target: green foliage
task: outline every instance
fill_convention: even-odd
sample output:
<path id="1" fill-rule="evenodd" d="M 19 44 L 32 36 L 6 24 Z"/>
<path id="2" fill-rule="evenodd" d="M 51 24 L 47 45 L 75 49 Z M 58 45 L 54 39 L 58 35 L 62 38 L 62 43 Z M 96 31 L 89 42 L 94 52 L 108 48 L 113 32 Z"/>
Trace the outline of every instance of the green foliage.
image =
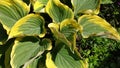
<path id="1" fill-rule="evenodd" d="M 120 56 L 119 49 L 120 51 L 120 42 L 118 42 L 114 40 L 102 38 L 95 37 L 91 37 L 87 39 L 82 39 L 79 43 L 78 41 L 79 45 L 80 46 L 78 46 L 80 50 L 81 55 L 85 58 L 88 58 L 89 59 L 88 64 L 89 62 L 89 68 L 104 68 L 102 67 L 107 68 L 118 68 L 120 67 L 119 62 L 120 64 L 119 60 Z"/>
<path id="2" fill-rule="evenodd" d="M 109 4 L 114 2 L 111 0 L 100 0 L 102 1 L 101 4 Z"/>
<path id="3" fill-rule="evenodd" d="M 67 4 L 68 0 L 31 0 L 27 1 L 23 0 L 2 0 L 0 3 L 0 33 L 0 67 L 4 68 L 56 68 L 87 68 L 90 66 L 89 61 L 89 59 L 81 55 L 76 47 L 77 43 L 76 44 L 77 39 L 86 38 L 88 38 L 92 36 L 99 36 L 113 39 L 118 40 L 120 40 L 120 38 L 119 34 L 115 28 L 110 25 L 107 21 L 100 17 L 98 15 L 100 11 L 100 0 L 86 0 L 82 1 L 78 0 L 69 0 L 69 4 L 68 2 Z M 90 52 L 88 50 L 87 54 L 88 56 Z"/>

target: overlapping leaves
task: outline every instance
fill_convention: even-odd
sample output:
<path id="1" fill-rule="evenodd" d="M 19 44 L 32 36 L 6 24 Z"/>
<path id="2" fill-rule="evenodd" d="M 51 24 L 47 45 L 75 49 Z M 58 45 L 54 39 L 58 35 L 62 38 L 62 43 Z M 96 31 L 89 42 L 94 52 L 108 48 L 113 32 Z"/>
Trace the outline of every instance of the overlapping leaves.
<path id="1" fill-rule="evenodd" d="M 71 19 L 65 19 L 65 20 L 60 23 L 60 24 L 55 23 L 51 23 L 47 26 L 50 28 L 56 39 L 63 42 L 74 52 L 75 46 L 76 48 L 76 34 L 78 30 L 81 30 L 81 28 L 77 22 L 75 20 Z M 59 26 L 60 26 L 60 27 L 59 28 Z"/>
<path id="2" fill-rule="evenodd" d="M 75 20 L 71 19 L 65 19 L 65 20 L 61 22 L 60 27 L 60 32 L 65 35 L 65 36 L 71 43 L 71 48 L 73 52 L 76 47 L 76 36 L 77 38 L 76 34 L 77 36 L 77 31 L 82 29 L 81 28 L 80 26 Z"/>
<path id="3" fill-rule="evenodd" d="M 2 45 L 4 41 L 5 38 L 6 41 L 8 33 L 9 37 L 6 42 L 7 42 L 12 39 L 11 38 L 15 39 L 14 44 L 8 48 L 5 54 L 6 55 L 5 59 L 5 66 L 8 68 L 12 67 L 13 68 L 21 68 L 19 67 L 26 68 L 34 68 L 41 67 L 46 68 L 44 67 L 51 68 L 88 68 L 88 64 L 86 60 L 81 60 L 81 56 L 76 47 L 76 40 L 78 31 L 82 34 L 83 38 L 87 38 L 92 35 L 97 36 L 102 36 L 120 40 L 120 37 L 116 30 L 109 24 L 103 19 L 96 15 L 99 13 L 100 4 L 100 0 L 71 0 L 73 5 L 73 11 L 71 6 L 69 9 L 68 4 L 66 6 L 65 3 L 69 1 L 64 0 L 64 4 L 62 0 L 31 0 L 33 10 L 30 11 L 34 12 L 34 14 L 30 12 L 30 15 L 29 12 L 30 8 L 28 6 L 29 2 L 25 1 L 27 3 L 25 3 L 21 0 L 5 0 L 0 2 L 0 21 L 1 23 L 0 28 L 1 32 L 5 32 L 0 34 L 0 44 Z M 46 11 L 43 13 L 47 15 L 50 15 L 48 16 L 40 16 L 41 12 L 40 12 L 44 7 Z M 79 13 L 84 13 L 89 15 L 83 15 L 79 17 L 79 20 L 75 15 L 79 16 Z M 51 21 L 46 21 L 42 18 L 44 17 L 46 19 L 51 17 L 53 21 L 52 20 L 52 24 Z M 47 39 L 50 34 L 50 39 Z M 4 38 L 1 37 L 5 34 Z M 5 30 L 8 30 L 6 34 Z M 54 46 L 53 48 L 51 47 Z M 0 56 L 2 55 L 1 53 Z"/>
<path id="4" fill-rule="evenodd" d="M 26 68 L 26 67 L 30 65 L 28 64 L 34 63 L 36 60 L 36 63 L 38 63 L 36 59 L 37 58 L 41 56 L 44 52 L 46 50 L 51 50 L 52 46 L 52 44 L 50 40 L 48 39 L 44 39 L 40 41 L 36 38 L 34 37 L 24 37 L 23 39 L 19 38 L 18 37 L 15 41 L 15 45 L 14 43 L 11 54 L 11 62 L 10 60 L 12 68 L 20 68 L 20 67 L 22 64 L 24 68 Z"/>
<path id="5" fill-rule="evenodd" d="M 12 27 L 16 22 L 18 20 L 29 13 L 29 8 L 23 1 L 19 0 L 10 0 L 6 1 L 2 0 L 0 3 L 0 21 L 5 29 L 6 29 L 8 34 L 9 34 L 9 32 Z"/>
<path id="6" fill-rule="evenodd" d="M 54 50 L 52 54 L 53 56 L 53 61 L 54 61 L 56 66 L 58 67 L 56 68 L 84 68 L 83 65 L 85 64 L 80 62 L 83 60 L 80 60 L 79 56 L 78 58 L 78 55 L 72 53 L 68 47 L 65 47 L 67 46 L 63 43 L 58 41 L 57 43 L 56 41 L 56 46 L 57 46 L 55 50 Z"/>

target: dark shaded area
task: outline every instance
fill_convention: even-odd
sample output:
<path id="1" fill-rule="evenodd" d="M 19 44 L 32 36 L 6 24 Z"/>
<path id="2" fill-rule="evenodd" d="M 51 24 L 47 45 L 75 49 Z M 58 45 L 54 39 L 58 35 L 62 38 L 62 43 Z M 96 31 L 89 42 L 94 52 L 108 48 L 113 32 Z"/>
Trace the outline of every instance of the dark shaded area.
<path id="1" fill-rule="evenodd" d="M 0 58 L 0 67 L 5 68 L 4 62 L 5 56 L 6 55 L 2 55 Z"/>
<path id="2" fill-rule="evenodd" d="M 70 1 L 72 0 L 60 0 L 61 2 L 71 8 L 73 7 Z"/>
<path id="3" fill-rule="evenodd" d="M 8 36 L 6 30 L 4 29 L 2 24 L 0 22 L 0 42 L 5 42 L 6 41 Z"/>
<path id="4" fill-rule="evenodd" d="M 103 18 L 107 20 L 111 25 L 117 28 L 120 28 L 120 1 L 118 0 L 113 0 L 114 3 L 110 4 L 101 4 L 100 13 L 99 15 Z"/>

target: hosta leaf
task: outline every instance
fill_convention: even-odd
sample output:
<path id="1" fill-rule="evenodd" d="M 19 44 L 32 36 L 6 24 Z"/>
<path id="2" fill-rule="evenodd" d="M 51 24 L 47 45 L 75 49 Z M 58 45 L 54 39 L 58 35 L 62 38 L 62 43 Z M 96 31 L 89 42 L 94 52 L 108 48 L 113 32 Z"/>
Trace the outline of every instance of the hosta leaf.
<path id="1" fill-rule="evenodd" d="M 115 28 L 111 26 L 108 22 L 98 16 L 94 15 L 84 15 L 80 17 L 78 23 L 79 21 L 79 23 L 82 27 L 83 28 L 82 32 L 81 32 L 83 37 L 86 38 L 92 35 L 103 36 L 114 39 L 120 40 L 120 37 L 118 33 Z"/>
<path id="2" fill-rule="evenodd" d="M 74 20 L 70 19 L 65 19 L 67 20 L 62 21 L 60 25 L 60 32 L 64 34 L 66 38 L 70 41 L 72 45 L 71 49 L 72 49 L 73 52 L 76 46 L 76 32 L 79 30 L 81 30 L 81 28 L 78 23 Z"/>
<path id="3" fill-rule="evenodd" d="M 57 68 L 52 59 L 52 56 L 49 51 L 46 56 L 46 67 L 49 68 Z"/>
<path id="4" fill-rule="evenodd" d="M 29 8 L 23 1 L 19 0 L 14 0 L 6 1 L 2 0 L 0 3 L 0 21 L 5 29 L 6 29 L 8 34 L 9 34 L 9 32 L 12 27 L 16 22 L 18 20 L 29 13 Z"/>
<path id="5" fill-rule="evenodd" d="M 74 8 L 74 14 L 76 15 L 78 13 L 83 13 L 92 14 L 90 13 L 94 14 L 98 14 L 99 13 L 100 5 L 100 0 L 71 0 L 73 4 Z"/>
<path id="6" fill-rule="evenodd" d="M 15 40 L 15 44 L 13 46 L 11 54 L 11 61 L 10 61 L 12 68 L 20 68 L 20 67 L 22 64 L 24 68 L 26 68 L 26 67 L 30 65 L 28 64 L 30 64 L 35 61 L 37 61 L 35 59 L 41 56 L 45 50 L 50 50 L 52 48 L 52 44 L 50 40 L 48 39 L 43 39 L 42 41 L 38 41 L 38 39 L 34 37 L 25 37 L 22 39 L 18 38 Z"/>
<path id="7" fill-rule="evenodd" d="M 22 18 L 18 21 L 16 23 L 12 28 L 10 33 L 9 38 L 17 37 L 21 36 L 25 36 L 23 35 L 28 36 L 35 36 L 44 37 L 45 33 L 45 25 L 44 27 L 45 21 L 44 20 L 40 15 L 36 14 L 30 14 Z"/>
<path id="8" fill-rule="evenodd" d="M 58 31 L 59 29 L 58 30 L 59 26 L 59 25 L 55 23 L 50 23 L 48 26 L 53 34 L 57 40 L 59 40 L 63 42 L 69 47 L 71 47 L 71 44 L 67 39 L 64 34 L 63 34 Z M 57 28 L 56 29 L 56 27 L 57 27 Z"/>
<path id="9" fill-rule="evenodd" d="M 49 0 L 36 0 L 34 3 L 34 0 L 32 0 L 33 5 L 34 9 L 34 12 L 40 12 L 42 8 L 43 9 L 45 7 L 48 1 Z"/>
<path id="10" fill-rule="evenodd" d="M 46 11 L 51 17 L 55 22 L 59 23 L 65 19 L 69 19 L 68 18 L 70 19 L 74 17 L 72 10 L 67 6 L 63 4 L 58 0 L 49 0 L 46 7 Z"/>
<path id="11" fill-rule="evenodd" d="M 82 30 L 81 27 L 75 20 L 71 19 L 65 19 L 65 20 L 61 22 L 60 27 L 60 32 L 62 33 L 67 37 L 68 37 L 72 34 L 77 32 L 78 30 Z"/>
<path id="12" fill-rule="evenodd" d="M 84 68 L 82 65 L 81 61 L 83 60 L 80 60 L 78 56 L 77 55 L 72 53 L 68 47 L 66 47 L 66 45 L 64 43 L 58 42 L 57 41 L 56 46 L 59 46 L 57 47 L 56 47 L 54 51 L 52 53 L 54 62 L 57 67 L 58 68 Z"/>

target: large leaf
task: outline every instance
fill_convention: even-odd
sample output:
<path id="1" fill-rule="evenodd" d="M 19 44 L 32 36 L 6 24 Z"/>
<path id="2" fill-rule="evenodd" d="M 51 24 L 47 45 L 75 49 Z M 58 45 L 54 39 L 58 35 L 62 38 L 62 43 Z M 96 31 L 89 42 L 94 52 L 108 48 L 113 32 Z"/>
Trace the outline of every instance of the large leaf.
<path id="1" fill-rule="evenodd" d="M 74 13 L 75 15 L 79 13 L 83 13 L 92 14 L 90 13 L 94 14 L 98 14 L 99 13 L 100 5 L 100 0 L 71 0 L 73 4 L 74 8 Z"/>
<path id="2" fill-rule="evenodd" d="M 78 30 L 81 30 L 81 28 L 77 22 L 75 20 L 71 19 L 67 19 L 63 21 L 62 21 L 60 25 L 60 32 L 64 34 L 66 38 L 70 41 L 72 45 L 71 49 L 72 49 L 73 52 L 76 46 L 76 34 Z"/>
<path id="3" fill-rule="evenodd" d="M 25 36 L 23 35 L 28 36 L 35 36 L 44 37 L 45 33 L 45 25 L 44 27 L 45 21 L 44 20 L 40 15 L 36 14 L 30 14 L 22 18 L 18 21 L 16 23 L 12 28 L 10 33 L 9 38 L 10 38 L 21 36 Z"/>
<path id="4" fill-rule="evenodd" d="M 85 68 L 83 67 L 84 63 L 81 63 L 82 59 L 81 61 L 77 55 L 72 53 L 68 47 L 66 47 L 66 45 L 64 43 L 58 42 L 57 41 L 56 46 L 59 46 L 57 47 L 56 47 L 52 53 L 53 57 L 52 57 L 54 62 L 57 67 L 58 68 Z M 87 68 L 87 67 L 86 66 L 86 68 Z"/>
<path id="5" fill-rule="evenodd" d="M 70 19 L 74 17 L 72 10 L 67 6 L 63 4 L 58 0 L 49 0 L 46 7 L 46 11 L 51 17 L 55 22 L 59 23 L 65 19 L 71 18 Z"/>
<path id="6" fill-rule="evenodd" d="M 22 67 L 26 68 L 26 67 L 30 65 L 28 64 L 30 64 L 35 61 L 37 61 L 35 59 L 41 56 L 44 51 L 47 50 L 51 50 L 52 46 L 52 44 L 50 40 L 48 39 L 44 39 L 41 41 L 40 42 L 37 38 L 33 37 L 25 37 L 21 40 L 20 38 L 17 38 L 15 41 L 15 43 L 12 49 L 11 56 L 11 63 L 10 61 L 12 68 L 20 68 L 21 65 L 25 65 Z"/>
<path id="7" fill-rule="evenodd" d="M 55 23 L 50 23 L 48 26 L 56 39 L 63 42 L 69 47 L 71 48 L 71 44 L 67 39 L 64 34 L 62 34 L 59 30 L 59 25 Z"/>
<path id="8" fill-rule="evenodd" d="M 33 5 L 34 12 L 40 12 L 42 8 L 43 9 L 45 7 L 48 1 L 49 0 L 35 0 L 37 1 L 32 0 L 31 1 Z"/>
<path id="9" fill-rule="evenodd" d="M 120 40 L 120 37 L 118 33 L 114 27 L 113 27 L 106 21 L 100 17 L 95 15 L 84 15 L 80 17 L 78 23 L 79 21 L 79 23 L 82 27 L 83 28 L 82 32 L 81 32 L 83 37 L 86 38 L 87 38 L 92 35 L 102 36 L 115 39 Z"/>
<path id="10" fill-rule="evenodd" d="M 18 20 L 29 13 L 29 8 L 23 1 L 19 0 L 12 0 L 6 1 L 2 0 L 0 3 L 0 21 L 5 29 L 6 29 L 8 34 L 9 34 L 9 32 L 12 27 L 16 22 Z"/>

